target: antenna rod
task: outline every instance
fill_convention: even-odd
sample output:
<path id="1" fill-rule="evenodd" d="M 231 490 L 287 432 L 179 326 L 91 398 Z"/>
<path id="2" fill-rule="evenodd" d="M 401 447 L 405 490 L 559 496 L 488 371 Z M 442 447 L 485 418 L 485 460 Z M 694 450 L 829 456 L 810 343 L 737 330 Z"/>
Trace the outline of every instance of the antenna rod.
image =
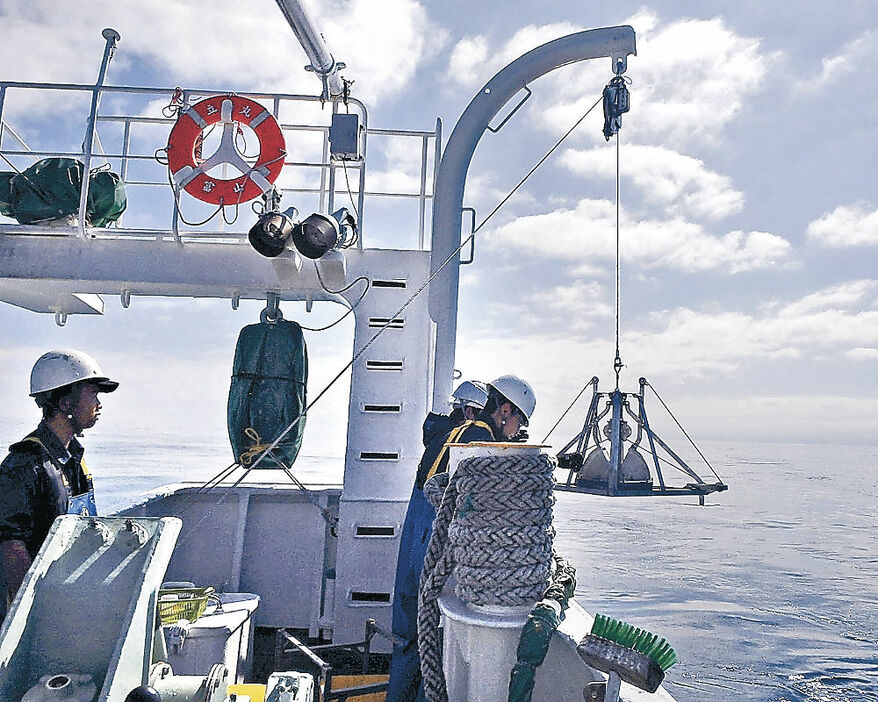
<path id="1" fill-rule="evenodd" d="M 324 87 L 323 98 L 328 99 L 340 97 L 344 94 L 344 82 L 339 72 L 346 66 L 342 63 L 337 63 L 328 49 L 322 35 L 317 30 L 310 16 L 302 3 L 298 0 L 275 0 L 279 8 L 293 31 L 311 63 L 306 69 L 315 72 L 322 80 Z"/>

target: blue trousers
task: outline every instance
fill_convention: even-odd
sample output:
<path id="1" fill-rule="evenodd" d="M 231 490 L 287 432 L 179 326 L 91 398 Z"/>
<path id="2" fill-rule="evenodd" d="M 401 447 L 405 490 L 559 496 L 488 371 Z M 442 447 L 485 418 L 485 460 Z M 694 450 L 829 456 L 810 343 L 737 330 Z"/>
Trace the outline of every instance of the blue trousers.
<path id="1" fill-rule="evenodd" d="M 402 529 L 395 581 L 392 608 L 392 631 L 400 639 L 394 642 L 386 702 L 425 702 L 417 643 L 417 619 L 419 582 L 435 516 L 435 510 L 425 497 L 423 490 L 414 486 Z"/>

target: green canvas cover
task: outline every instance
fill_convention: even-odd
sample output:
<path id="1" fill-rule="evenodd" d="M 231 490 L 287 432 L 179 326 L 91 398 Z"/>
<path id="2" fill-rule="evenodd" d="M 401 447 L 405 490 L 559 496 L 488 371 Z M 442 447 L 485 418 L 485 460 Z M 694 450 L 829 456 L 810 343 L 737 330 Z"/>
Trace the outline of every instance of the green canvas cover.
<path id="1" fill-rule="evenodd" d="M 127 198 L 124 184 L 118 174 L 108 170 L 93 170 L 90 176 L 87 211 L 87 217 L 92 226 L 99 227 L 105 227 L 119 218 L 127 207 Z"/>
<path id="2" fill-rule="evenodd" d="M 12 177 L 16 175 L 14 172 L 0 172 L 0 215 L 11 217 L 13 216 L 11 201 L 11 183 Z"/>
<path id="3" fill-rule="evenodd" d="M 228 403 L 228 431 L 235 458 L 246 468 L 260 454 L 259 447 L 271 444 L 306 408 L 306 387 L 308 370 L 307 349 L 301 327 L 294 321 L 280 320 L 273 323 L 262 323 L 246 326 L 240 332 L 235 353 Z M 271 452 L 288 466 L 294 462 L 300 450 L 305 426 L 305 416 L 298 423 Z M 278 464 L 267 456 L 259 464 L 258 468 L 279 468 Z"/>
<path id="4" fill-rule="evenodd" d="M 80 161 L 70 158 L 51 157 L 40 160 L 20 173 L 0 173 L 0 213 L 14 217 L 20 224 L 29 224 L 75 214 L 79 211 L 80 191 L 84 166 Z M 118 175 L 103 168 L 94 170 L 90 173 L 88 202 L 86 215 L 90 225 L 103 227 L 118 219 L 127 206 L 124 184 Z M 8 180 L 8 199 L 4 185 Z"/>

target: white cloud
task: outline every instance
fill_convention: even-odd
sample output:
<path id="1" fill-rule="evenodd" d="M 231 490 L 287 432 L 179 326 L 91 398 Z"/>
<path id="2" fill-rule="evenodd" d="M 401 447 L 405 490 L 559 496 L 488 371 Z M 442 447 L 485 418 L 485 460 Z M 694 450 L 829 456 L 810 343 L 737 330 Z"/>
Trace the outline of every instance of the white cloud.
<path id="1" fill-rule="evenodd" d="M 822 310 L 827 311 L 846 309 L 866 303 L 869 295 L 878 288 L 874 280 L 866 279 L 846 282 L 831 286 L 806 295 L 799 300 L 780 307 L 778 314 L 787 317 L 798 317 Z"/>
<path id="2" fill-rule="evenodd" d="M 664 138 L 673 143 L 690 143 L 695 139 L 705 142 L 714 142 L 722 128 L 735 117 L 750 95 L 758 90 L 772 58 L 760 53 L 760 40 L 739 36 L 727 26 L 721 17 L 707 20 L 681 20 L 655 29 L 640 42 L 636 67 L 632 63 L 631 74 L 634 80 L 635 100 L 642 105 L 631 117 L 638 139 L 649 141 Z"/>
<path id="3" fill-rule="evenodd" d="M 740 36 L 728 27 L 721 17 L 705 20 L 685 19 L 662 23 L 655 14 L 642 11 L 627 21 L 637 32 L 637 56 L 629 58 L 627 76 L 631 78 L 631 111 L 623 117 L 624 140 L 633 139 L 641 143 L 664 143 L 671 146 L 716 143 L 724 127 L 735 118 L 751 96 L 760 89 L 768 68 L 778 58 L 761 52 L 759 39 Z M 608 79 L 608 67 L 598 60 L 556 79 L 551 94 L 563 97 L 548 100 L 541 112 L 541 120 L 554 131 L 565 129 L 593 102 Z M 593 129 L 581 131 L 592 141 L 603 141 L 603 136 Z M 567 95 L 584 95 L 588 96 L 571 100 Z"/>
<path id="4" fill-rule="evenodd" d="M 821 245 L 831 247 L 845 247 L 878 244 L 878 210 L 863 202 L 850 205 L 842 205 L 830 212 L 826 213 L 808 225 L 806 232 L 809 239 Z"/>
<path id="5" fill-rule="evenodd" d="M 626 387 L 636 387 L 637 378 L 645 372 L 661 391 L 667 386 L 678 394 L 700 381 L 740 380 L 756 366 L 777 368 L 778 382 L 783 388 L 782 373 L 788 364 L 797 363 L 800 370 L 815 361 L 874 361 L 878 356 L 878 301 L 867 305 L 850 291 L 862 291 L 864 296 L 878 289 L 878 280 L 869 279 L 832 286 L 789 301 L 777 300 L 759 311 L 751 313 L 711 306 L 700 309 L 681 307 L 652 314 L 635 329 L 627 328 L 623 317 L 621 348 L 625 365 L 621 378 Z M 496 356 L 496 330 L 479 326 L 478 335 L 459 347 L 462 364 L 477 377 L 512 371 L 535 381 L 539 408 L 556 416 L 537 415 L 532 436 L 540 437 L 593 374 L 602 374 L 604 390 L 609 383 L 614 346 L 612 327 L 608 324 L 571 332 L 570 328 L 546 323 L 538 335 L 525 331 L 505 336 L 502 359 Z M 693 416 L 698 422 L 711 415 L 727 423 L 739 417 L 743 426 L 754 426 L 741 410 L 746 405 L 764 417 L 774 415 L 770 430 L 783 429 L 783 404 L 790 402 L 798 420 L 787 422 L 782 438 L 791 438 L 806 425 L 813 431 L 825 409 L 852 407 L 858 399 L 809 397 L 805 400 L 783 396 L 768 399 L 772 412 L 759 405 L 762 401 L 748 393 L 746 401 L 732 413 L 729 394 L 714 398 L 690 398 L 699 409 Z M 554 316 L 571 320 L 580 314 L 583 301 L 578 293 L 558 301 Z M 600 289 L 578 283 L 572 289 L 600 296 Z M 858 421 L 857 431 L 868 428 L 874 438 L 874 421 Z M 874 418 L 876 403 L 871 397 L 858 403 L 871 411 Z"/>
<path id="6" fill-rule="evenodd" d="M 416 0 L 335 0 L 331 3 L 312 3 L 316 16 L 316 24 L 323 27 L 330 50 L 350 67 L 344 74 L 355 80 L 354 95 L 368 102 L 374 102 L 403 91 L 413 78 L 421 64 L 440 49 L 447 40 L 446 32 L 430 21 L 423 5 Z"/>
<path id="7" fill-rule="evenodd" d="M 420 189 L 421 159 L 422 154 L 420 140 L 405 137 L 373 135 L 370 139 L 369 145 L 370 153 L 378 153 L 383 161 L 377 169 L 372 165 L 367 174 L 368 190 L 375 191 L 405 193 L 418 193 Z M 432 171 L 428 170 L 427 177 L 427 188 L 429 191 Z"/>
<path id="8" fill-rule="evenodd" d="M 710 235 L 701 225 L 680 219 L 630 221 L 624 211 L 621 223 L 622 261 L 650 268 L 658 267 L 689 271 L 713 271 L 735 273 L 790 264 L 791 245 L 781 237 L 770 233 L 733 231 L 721 236 Z M 588 264 L 596 258 L 615 259 L 615 205 L 606 200 L 581 200 L 574 210 L 561 209 L 546 213 L 517 218 L 487 233 L 491 240 L 539 257 L 565 260 L 575 265 Z"/>
<path id="9" fill-rule="evenodd" d="M 675 366 L 653 353 L 647 358 L 632 356 L 630 343 L 623 345 L 626 365 L 622 372 L 621 386 L 624 391 L 636 390 L 638 378 L 644 374 L 699 445 L 703 439 L 720 438 L 756 441 L 811 441 L 873 443 L 877 440 L 874 418 L 878 412 L 878 399 L 840 394 L 826 395 L 759 392 L 711 394 L 698 391 L 702 377 L 709 372 L 711 381 L 721 374 L 740 376 L 746 361 L 766 363 L 761 357 L 739 360 L 726 368 L 714 367 L 693 374 L 686 364 L 690 357 L 684 356 Z M 470 343 L 459 350 L 462 365 L 473 377 L 492 377 L 500 372 L 514 372 L 533 383 L 537 399 L 537 407 L 529 429 L 532 439 L 542 440 L 593 374 L 599 375 L 599 388 L 605 392 L 612 388 L 613 378 L 611 364 L 613 349 L 611 341 L 585 343 L 569 337 L 565 339 L 530 338 L 504 341 L 504 356 L 499 362 L 495 355 L 496 339 L 486 339 Z M 549 442 L 557 450 L 581 429 L 590 396 L 587 391 L 551 435 Z M 685 439 L 675 440 L 676 432 L 665 432 L 673 424 L 649 392 L 647 403 L 651 424 L 675 449 L 685 448 Z M 571 359 L 570 363 L 546 362 L 546 343 L 551 343 L 553 358 Z"/>
<path id="10" fill-rule="evenodd" d="M 845 352 L 845 357 L 854 361 L 871 361 L 878 360 L 878 348 L 872 347 L 857 347 Z"/>
<path id="11" fill-rule="evenodd" d="M 878 305 L 863 308 L 863 299 L 869 291 L 878 290 L 878 280 L 859 280 L 825 288 L 788 303 L 777 303 L 756 314 L 733 311 L 678 309 L 655 314 L 653 318 L 659 331 L 639 331 L 627 336 L 626 345 L 646 353 L 652 364 L 658 358 L 693 372 L 706 372 L 712 369 L 729 371 L 739 367 L 744 360 L 780 358 L 815 358 L 821 354 L 848 353 L 855 349 L 878 344 Z"/>
<path id="12" fill-rule="evenodd" d="M 4 78 L 18 80 L 93 82 L 98 69 L 104 41 L 100 34 L 102 27 L 115 27 L 122 36 L 108 80 L 114 82 L 133 70 L 151 69 L 167 84 L 181 84 L 190 87 L 209 85 L 247 90 L 315 94 L 320 92 L 319 80 L 301 69 L 308 60 L 274 2 L 259 0 L 243 5 L 227 0 L 208 3 L 177 0 L 158 3 L 137 3 L 96 0 L 83 4 L 72 0 L 9 0 L 2 9 L 4 40 L 0 47 L 0 61 Z M 354 95 L 368 102 L 400 93 L 409 83 L 423 61 L 442 45 L 446 34 L 431 24 L 423 6 L 416 0 L 335 0 L 329 3 L 310 3 L 316 26 L 320 27 L 334 56 L 351 67 L 342 73 L 355 81 Z M 10 109 L 26 109 L 34 105 L 33 98 L 10 103 Z M 49 106 L 63 111 L 66 101 L 56 99 Z M 36 42 L 46 50 L 33 51 Z"/>
<path id="13" fill-rule="evenodd" d="M 473 79 L 473 75 L 478 72 L 472 69 L 481 66 L 487 61 L 489 48 L 486 37 L 479 35 L 472 37 L 466 37 L 460 40 L 453 48 L 449 62 L 448 74 L 455 82 L 469 84 Z"/>
<path id="14" fill-rule="evenodd" d="M 502 321 L 513 320 L 518 329 L 539 330 L 564 327 L 573 332 L 580 332 L 594 328 L 596 323 L 612 316 L 613 308 L 608 302 L 609 296 L 601 284 L 578 279 L 567 285 L 558 285 L 548 289 L 541 289 L 525 298 L 523 302 L 516 301 L 490 302 L 487 307 L 491 320 Z"/>
<path id="15" fill-rule="evenodd" d="M 794 86 L 797 91 L 803 93 L 815 93 L 823 91 L 829 88 L 835 88 L 838 81 L 867 65 L 874 65 L 876 58 L 876 31 L 868 30 L 846 43 L 837 55 L 823 57 L 821 61 L 821 71 L 816 75 L 798 81 Z"/>
<path id="16" fill-rule="evenodd" d="M 624 169 L 621 175 L 624 188 L 631 181 L 646 201 L 661 206 L 669 216 L 690 216 L 707 219 L 719 219 L 741 211 L 744 201 L 743 194 L 732 187 L 731 180 L 706 168 L 703 161 L 659 146 L 627 145 L 625 149 Z M 610 155 L 610 149 L 600 147 L 588 150 L 569 149 L 561 156 L 561 162 L 574 173 L 615 179 L 615 157 Z"/>
<path id="17" fill-rule="evenodd" d="M 520 29 L 500 46 L 496 47 L 489 46 L 487 38 L 482 35 L 468 36 L 458 41 L 452 49 L 446 78 L 460 87 L 472 87 L 485 82 L 500 69 L 510 62 L 528 51 L 549 41 L 580 30 L 578 26 L 565 22 L 545 25 L 529 25 Z"/>

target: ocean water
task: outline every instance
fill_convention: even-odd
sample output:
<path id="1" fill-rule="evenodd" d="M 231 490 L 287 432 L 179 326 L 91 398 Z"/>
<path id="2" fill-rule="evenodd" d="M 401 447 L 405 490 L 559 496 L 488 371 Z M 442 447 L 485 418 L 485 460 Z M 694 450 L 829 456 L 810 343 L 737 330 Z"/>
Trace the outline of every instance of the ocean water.
<path id="1" fill-rule="evenodd" d="M 577 599 L 589 611 L 607 614 L 665 637 L 675 648 L 680 662 L 669 671 L 665 686 L 679 702 L 714 700 L 765 702 L 878 702 L 878 447 L 707 443 L 701 446 L 730 489 L 697 505 L 697 498 L 613 498 L 558 492 L 555 510 L 556 548 L 577 567 Z M 163 484 L 185 480 L 206 481 L 231 462 L 231 451 L 221 437 L 196 440 L 175 437 L 90 435 L 84 440 L 97 483 L 99 508 L 106 513 L 135 501 Z M 294 470 L 304 482 L 340 482 L 341 459 L 301 457 Z"/>
<path id="2" fill-rule="evenodd" d="M 713 465 L 731 489 L 707 498 L 704 508 L 693 498 L 605 498 L 559 493 L 555 511 L 556 549 L 573 560 L 578 572 L 577 598 L 586 609 L 604 613 L 664 636 L 676 649 L 680 662 L 668 672 L 666 687 L 679 701 L 715 700 L 855 702 L 878 699 L 878 447 L 745 444 L 705 444 Z"/>

